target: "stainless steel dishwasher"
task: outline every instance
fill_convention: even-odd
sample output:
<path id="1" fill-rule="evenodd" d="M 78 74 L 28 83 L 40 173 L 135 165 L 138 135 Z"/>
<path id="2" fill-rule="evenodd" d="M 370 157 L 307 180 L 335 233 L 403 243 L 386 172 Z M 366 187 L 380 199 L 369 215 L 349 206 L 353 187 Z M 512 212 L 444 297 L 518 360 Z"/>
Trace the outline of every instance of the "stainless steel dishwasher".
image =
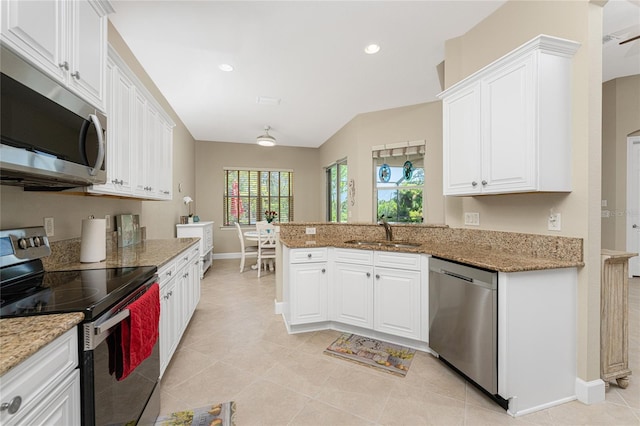
<path id="1" fill-rule="evenodd" d="M 498 397 L 497 356 L 497 273 L 431 257 L 429 280 L 429 346 L 444 361 L 472 380 L 475 384 L 488 393 L 504 408 L 505 401 Z"/>

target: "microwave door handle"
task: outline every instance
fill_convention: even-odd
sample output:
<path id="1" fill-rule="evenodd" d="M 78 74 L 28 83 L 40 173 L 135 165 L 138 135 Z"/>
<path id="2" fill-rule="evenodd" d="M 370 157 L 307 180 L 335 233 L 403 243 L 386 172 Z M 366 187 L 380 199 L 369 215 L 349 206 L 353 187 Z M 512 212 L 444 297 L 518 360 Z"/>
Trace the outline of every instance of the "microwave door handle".
<path id="1" fill-rule="evenodd" d="M 91 176 L 95 176 L 102 166 L 104 161 L 105 153 L 105 147 L 102 126 L 96 114 L 90 114 L 89 117 L 94 126 L 95 127 L 98 139 L 98 152 L 94 166 L 89 172 Z M 86 145 L 86 138 L 85 143 Z"/>

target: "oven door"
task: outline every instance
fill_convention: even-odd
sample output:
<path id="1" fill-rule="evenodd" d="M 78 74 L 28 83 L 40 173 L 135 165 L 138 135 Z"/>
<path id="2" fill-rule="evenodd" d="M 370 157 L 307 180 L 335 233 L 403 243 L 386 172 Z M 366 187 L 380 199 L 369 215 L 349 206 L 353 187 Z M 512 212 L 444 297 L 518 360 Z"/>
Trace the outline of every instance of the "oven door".
<path id="1" fill-rule="evenodd" d="M 115 375 L 110 375 L 110 351 L 106 338 L 117 328 L 128 313 L 126 307 L 146 291 L 155 280 L 152 280 L 142 286 L 111 310 L 90 323 L 84 324 L 84 350 L 82 354 L 83 360 L 81 368 L 83 425 L 153 424 L 159 413 L 160 405 L 160 394 L 158 385 L 160 368 L 158 341 L 154 346 L 152 354 L 139 365 L 131 374 L 121 381 L 116 380 Z"/>

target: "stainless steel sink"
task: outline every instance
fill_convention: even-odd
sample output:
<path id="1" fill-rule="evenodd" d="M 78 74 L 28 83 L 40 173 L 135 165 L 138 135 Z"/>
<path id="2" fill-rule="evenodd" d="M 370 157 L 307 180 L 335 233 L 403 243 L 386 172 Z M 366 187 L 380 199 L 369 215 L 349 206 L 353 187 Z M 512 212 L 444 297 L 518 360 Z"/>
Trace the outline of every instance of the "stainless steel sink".
<path id="1" fill-rule="evenodd" d="M 357 240 L 350 240 L 343 242 L 346 244 L 352 244 L 360 246 L 394 247 L 397 248 L 412 248 L 419 247 L 423 244 L 408 242 L 381 241 Z"/>

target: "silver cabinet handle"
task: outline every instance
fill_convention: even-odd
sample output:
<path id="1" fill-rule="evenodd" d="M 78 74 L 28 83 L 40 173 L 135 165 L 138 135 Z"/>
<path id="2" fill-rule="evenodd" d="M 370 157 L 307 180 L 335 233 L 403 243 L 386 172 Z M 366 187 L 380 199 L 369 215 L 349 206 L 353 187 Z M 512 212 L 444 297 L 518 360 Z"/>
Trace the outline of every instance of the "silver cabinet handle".
<path id="1" fill-rule="evenodd" d="M 308 258 L 312 258 L 312 254 L 310 252 L 307 256 Z"/>
<path id="2" fill-rule="evenodd" d="M 76 80 L 80 80 L 80 75 L 79 71 L 75 71 L 77 72 L 71 73 L 71 76 L 75 78 Z"/>
<path id="3" fill-rule="evenodd" d="M 369 273 L 368 271 L 366 274 L 367 277 L 370 277 L 371 275 L 370 271 Z"/>
<path id="4" fill-rule="evenodd" d="M 66 71 L 70 70 L 69 69 L 69 65 L 67 61 L 63 61 L 65 62 L 59 63 L 59 67 L 65 70 Z"/>
<path id="5" fill-rule="evenodd" d="M 632 228 L 636 229 L 636 228 L 640 227 L 636 224 L 633 224 Z"/>
<path id="6" fill-rule="evenodd" d="M 475 181 L 474 181 L 471 183 L 473 187 L 476 187 L 477 186 L 477 182 Z"/>
<path id="7" fill-rule="evenodd" d="M 377 273 L 375 277 L 377 278 L 375 279 L 380 279 L 380 275 L 378 274 Z"/>
<path id="8" fill-rule="evenodd" d="M 326 269 L 324 268 L 320 271 L 323 273 L 327 272 L 326 271 Z"/>
<path id="9" fill-rule="evenodd" d="M 0 411 L 4 411 L 7 410 L 9 414 L 15 414 L 19 409 L 21 405 L 22 400 L 20 396 L 16 396 L 8 403 L 2 403 L 0 406 Z"/>
<path id="10" fill-rule="evenodd" d="M 481 182 L 483 186 L 486 186 L 487 185 L 487 181 L 486 180 L 482 180 L 482 182 Z"/>

